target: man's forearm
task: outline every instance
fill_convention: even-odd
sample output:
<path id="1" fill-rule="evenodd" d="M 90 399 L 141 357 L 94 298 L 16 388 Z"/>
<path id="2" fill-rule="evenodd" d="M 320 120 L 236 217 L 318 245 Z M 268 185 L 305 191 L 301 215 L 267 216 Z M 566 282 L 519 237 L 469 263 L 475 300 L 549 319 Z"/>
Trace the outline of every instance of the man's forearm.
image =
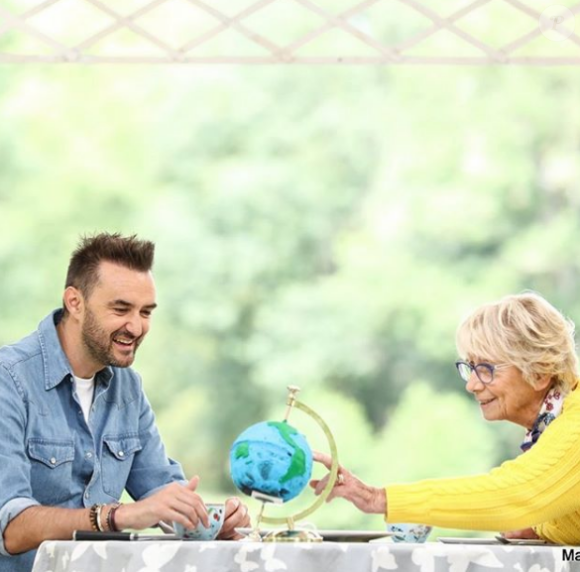
<path id="1" fill-rule="evenodd" d="M 92 530 L 89 515 L 89 509 L 71 509 L 35 506 L 27 508 L 9 523 L 4 532 L 4 542 L 6 550 L 11 554 L 17 554 L 37 548 L 44 540 L 70 540 L 74 530 Z"/>

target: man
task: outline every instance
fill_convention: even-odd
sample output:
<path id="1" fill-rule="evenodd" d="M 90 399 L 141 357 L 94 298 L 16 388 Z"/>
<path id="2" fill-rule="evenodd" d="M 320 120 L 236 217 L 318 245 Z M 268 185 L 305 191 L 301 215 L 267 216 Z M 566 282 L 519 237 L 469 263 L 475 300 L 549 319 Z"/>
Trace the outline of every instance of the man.
<path id="1" fill-rule="evenodd" d="M 52 313 L 41 322 L 37 331 L 15 344 L 0 349 L 0 528 L 0 572 L 30 570 L 38 544 L 47 539 L 70 539 L 74 530 L 104 530 L 141 529 L 157 525 L 161 521 L 178 522 L 191 529 L 200 521 L 207 525 L 208 518 L 204 503 L 196 491 L 198 476 L 187 482 L 179 465 L 167 457 L 138 374 L 130 368 L 137 350 L 150 328 L 151 317 L 156 305 L 152 272 L 154 244 L 131 237 L 104 233 L 82 240 L 70 261 L 63 299 L 63 308 Z M 237 498 L 226 501 L 226 516 L 220 538 L 235 538 L 235 527 L 249 525 L 247 509 Z M 119 505 L 118 501 L 124 489 L 135 499 L 134 503 Z"/>

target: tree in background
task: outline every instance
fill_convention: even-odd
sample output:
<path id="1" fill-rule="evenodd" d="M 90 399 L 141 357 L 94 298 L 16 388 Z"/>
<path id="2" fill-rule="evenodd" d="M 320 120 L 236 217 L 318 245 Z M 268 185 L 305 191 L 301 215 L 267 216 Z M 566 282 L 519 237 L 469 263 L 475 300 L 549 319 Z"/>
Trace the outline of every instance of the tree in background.
<path id="1" fill-rule="evenodd" d="M 579 261 L 578 79 L 566 70 L 508 69 L 424 69 L 186 68 L 1 68 L 0 133 L 0 209 L 4 222 L 0 248 L 0 339 L 4 344 L 30 331 L 49 309 L 59 304 L 67 258 L 79 233 L 105 230 L 138 233 L 157 242 L 156 278 L 160 305 L 149 337 L 137 360 L 171 454 L 182 461 L 188 473 L 200 472 L 203 486 L 216 493 L 233 491 L 227 472 L 227 451 L 235 436 L 248 425 L 277 415 L 288 383 L 303 386 L 302 398 L 324 416 L 336 434 L 342 458 L 364 477 L 380 482 L 481 471 L 515 453 L 517 436 L 484 424 L 454 370 L 454 330 L 462 315 L 477 304 L 526 288 L 537 289 L 573 319 L 580 319 L 577 285 Z M 321 524 L 352 526 L 352 512 L 339 505 L 318 515 Z M 450 439 L 456 439 L 455 455 L 448 457 Z M 360 516 L 361 527 L 377 521 Z"/>

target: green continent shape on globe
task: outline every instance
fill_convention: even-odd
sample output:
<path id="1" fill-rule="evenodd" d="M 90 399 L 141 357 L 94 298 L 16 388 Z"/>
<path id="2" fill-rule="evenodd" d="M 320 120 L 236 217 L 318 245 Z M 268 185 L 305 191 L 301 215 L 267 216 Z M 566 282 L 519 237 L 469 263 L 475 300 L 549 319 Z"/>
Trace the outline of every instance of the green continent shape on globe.
<path id="1" fill-rule="evenodd" d="M 290 480 L 295 477 L 301 476 L 304 474 L 306 467 L 306 456 L 303 450 L 299 448 L 291 436 L 297 434 L 296 430 L 285 422 L 272 422 L 274 421 L 268 423 L 268 425 L 276 429 L 284 440 L 293 448 L 294 452 L 291 459 L 289 468 L 285 475 L 281 478 L 280 482 L 283 483 Z M 238 452 L 236 449 L 236 455 Z"/>
<path id="2" fill-rule="evenodd" d="M 236 459 L 249 457 L 249 443 L 245 442 L 241 442 L 236 448 L 235 453 L 235 457 Z"/>

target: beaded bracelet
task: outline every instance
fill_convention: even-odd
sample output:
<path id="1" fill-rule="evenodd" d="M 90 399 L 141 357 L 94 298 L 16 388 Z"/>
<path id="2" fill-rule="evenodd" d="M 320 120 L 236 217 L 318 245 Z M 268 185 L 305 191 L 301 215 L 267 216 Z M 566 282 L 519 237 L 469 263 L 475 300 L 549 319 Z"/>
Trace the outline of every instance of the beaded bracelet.
<path id="1" fill-rule="evenodd" d="M 102 504 L 94 504 L 90 507 L 89 518 L 91 526 L 93 531 L 103 531 L 100 520 L 100 513 L 103 506 Z"/>

